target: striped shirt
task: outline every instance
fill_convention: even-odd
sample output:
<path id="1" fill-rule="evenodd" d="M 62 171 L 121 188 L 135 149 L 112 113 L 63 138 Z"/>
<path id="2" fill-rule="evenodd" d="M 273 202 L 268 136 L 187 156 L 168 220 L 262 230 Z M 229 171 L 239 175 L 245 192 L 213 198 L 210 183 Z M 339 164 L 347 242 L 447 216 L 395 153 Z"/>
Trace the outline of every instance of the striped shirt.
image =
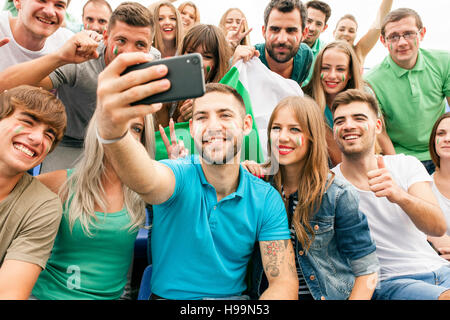
<path id="1" fill-rule="evenodd" d="M 298 203 L 298 196 L 297 192 L 290 195 L 288 199 L 286 199 L 283 187 L 282 185 L 281 190 L 281 194 L 284 201 L 287 205 L 287 209 L 289 225 L 291 237 L 291 239 L 295 251 L 296 238 L 296 234 L 295 229 L 292 223 L 292 217 Z M 310 292 L 305 279 L 302 272 L 301 267 L 298 263 L 298 261 L 296 258 L 296 265 L 299 282 L 299 290 L 298 294 L 299 296 L 299 300 L 314 300 Z"/>

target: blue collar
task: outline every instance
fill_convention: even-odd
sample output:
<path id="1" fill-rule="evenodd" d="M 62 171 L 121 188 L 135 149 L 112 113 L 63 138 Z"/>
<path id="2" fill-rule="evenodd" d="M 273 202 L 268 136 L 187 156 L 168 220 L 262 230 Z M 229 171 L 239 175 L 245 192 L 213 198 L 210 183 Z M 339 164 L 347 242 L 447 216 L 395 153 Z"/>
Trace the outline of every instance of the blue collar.
<path id="1" fill-rule="evenodd" d="M 249 174 L 240 164 L 239 169 L 239 182 L 236 191 L 221 200 L 232 198 L 235 196 L 239 196 L 241 198 L 243 198 L 244 197 L 245 189 L 247 185 L 247 177 L 244 175 Z M 198 155 L 193 155 L 192 158 L 192 162 L 195 166 L 199 175 L 201 184 L 203 185 L 207 185 L 215 189 L 207 180 L 204 173 L 202 168 L 200 159 Z"/>

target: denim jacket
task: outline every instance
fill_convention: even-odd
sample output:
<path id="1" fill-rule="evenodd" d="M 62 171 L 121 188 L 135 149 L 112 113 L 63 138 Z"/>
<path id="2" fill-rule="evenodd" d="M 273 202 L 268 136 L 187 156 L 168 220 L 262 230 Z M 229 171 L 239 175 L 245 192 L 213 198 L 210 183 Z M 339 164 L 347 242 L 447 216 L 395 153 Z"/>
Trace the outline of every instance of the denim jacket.
<path id="1" fill-rule="evenodd" d="M 371 237 L 366 216 L 359 209 L 359 195 L 353 186 L 339 178 L 335 177 L 332 183 L 324 194 L 320 208 L 310 221 L 310 226 L 316 235 L 308 251 L 303 249 L 301 244 L 295 236 L 295 243 L 296 265 L 301 269 L 310 292 L 315 300 L 322 299 L 342 300 L 348 298 L 353 288 L 355 277 L 373 273 L 379 271 L 379 263 L 375 251 L 375 244 Z M 264 292 L 268 284 L 263 269 L 259 247 L 256 246 L 252 257 L 250 294 L 252 298 L 257 298 Z M 293 215 L 293 212 L 288 212 L 288 215 Z"/>

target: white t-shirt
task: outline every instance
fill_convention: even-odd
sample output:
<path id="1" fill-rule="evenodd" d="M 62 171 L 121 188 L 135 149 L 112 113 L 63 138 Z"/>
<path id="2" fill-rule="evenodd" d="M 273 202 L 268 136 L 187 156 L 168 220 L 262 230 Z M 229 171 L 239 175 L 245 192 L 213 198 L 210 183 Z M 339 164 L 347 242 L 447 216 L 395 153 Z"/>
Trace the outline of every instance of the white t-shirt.
<path id="1" fill-rule="evenodd" d="M 376 251 L 380 264 L 380 281 L 396 276 L 434 271 L 442 266 L 450 263 L 437 254 L 427 241 L 427 236 L 417 228 L 407 214 L 403 211 L 399 205 L 392 203 L 385 197 L 381 198 L 375 196 L 373 192 L 357 189 L 360 196 L 360 209 L 367 217 L 371 234 L 376 244 Z M 417 182 L 433 181 L 420 161 L 414 157 L 399 154 L 395 155 L 384 156 L 384 163 L 391 173 L 396 183 L 405 190 Z M 344 179 L 339 165 L 331 170 L 338 176 Z"/>
<path id="2" fill-rule="evenodd" d="M 445 216 L 447 225 L 447 235 L 449 235 L 450 237 L 450 199 L 447 198 L 443 195 L 441 193 L 434 182 L 434 172 L 432 176 L 433 177 L 432 186 L 432 190 L 437 198 L 440 206 Z"/>
<path id="3" fill-rule="evenodd" d="M 44 47 L 38 51 L 31 51 L 19 45 L 15 40 L 12 34 L 9 21 L 10 11 L 2 11 L 0 14 L 0 38 L 8 37 L 11 40 L 5 45 L 0 48 L 0 72 L 9 67 L 18 63 L 21 63 L 35 59 L 50 53 L 61 47 L 74 33 L 66 28 L 60 28 L 48 38 L 46 40 Z"/>

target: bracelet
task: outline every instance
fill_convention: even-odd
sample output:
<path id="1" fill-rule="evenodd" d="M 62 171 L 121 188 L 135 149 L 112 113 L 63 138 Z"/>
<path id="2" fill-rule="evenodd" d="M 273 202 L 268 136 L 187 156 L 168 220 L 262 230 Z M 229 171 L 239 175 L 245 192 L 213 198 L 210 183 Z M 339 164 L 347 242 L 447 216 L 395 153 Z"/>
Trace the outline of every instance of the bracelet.
<path id="1" fill-rule="evenodd" d="M 121 136 L 117 138 L 113 139 L 104 139 L 101 137 L 100 136 L 98 132 L 98 128 L 96 126 L 96 136 L 98 140 L 101 144 L 111 144 L 119 141 L 125 137 L 127 135 L 128 131 L 128 130 Z"/>

